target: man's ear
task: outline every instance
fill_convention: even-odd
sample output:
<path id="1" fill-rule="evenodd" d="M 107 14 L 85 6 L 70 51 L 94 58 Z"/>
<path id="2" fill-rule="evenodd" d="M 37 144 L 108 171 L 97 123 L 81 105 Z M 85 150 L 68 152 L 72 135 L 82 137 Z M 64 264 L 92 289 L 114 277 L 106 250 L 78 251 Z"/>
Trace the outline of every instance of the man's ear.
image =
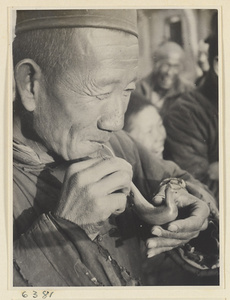
<path id="1" fill-rule="evenodd" d="M 213 61 L 213 68 L 217 76 L 218 76 L 218 56 L 215 56 L 214 60 Z"/>
<path id="2" fill-rule="evenodd" d="M 27 111 L 34 111 L 37 101 L 36 101 L 38 97 L 38 93 L 42 75 L 40 67 L 31 59 L 24 59 L 17 64 L 15 68 L 15 79 L 17 88 L 20 95 L 21 99 L 23 105 Z"/>

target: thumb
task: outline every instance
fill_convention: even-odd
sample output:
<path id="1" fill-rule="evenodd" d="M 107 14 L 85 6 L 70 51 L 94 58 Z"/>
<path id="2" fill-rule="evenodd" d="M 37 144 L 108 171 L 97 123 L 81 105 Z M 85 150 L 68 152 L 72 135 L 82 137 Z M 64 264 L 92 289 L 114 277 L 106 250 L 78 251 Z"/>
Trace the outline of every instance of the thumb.
<path id="1" fill-rule="evenodd" d="M 154 205 L 158 206 L 161 205 L 165 198 L 165 190 L 167 185 L 164 185 L 160 187 L 159 191 L 152 199 L 153 206 Z"/>
<path id="2" fill-rule="evenodd" d="M 168 229 L 169 231 L 178 232 L 185 232 L 200 231 L 203 227 L 203 225 L 206 221 L 209 215 L 210 211 L 208 205 L 204 202 L 200 200 L 189 194 L 189 198 L 187 198 L 187 202 L 190 207 L 191 212 L 189 217 L 185 219 L 182 219 L 174 221 L 169 224 Z"/>

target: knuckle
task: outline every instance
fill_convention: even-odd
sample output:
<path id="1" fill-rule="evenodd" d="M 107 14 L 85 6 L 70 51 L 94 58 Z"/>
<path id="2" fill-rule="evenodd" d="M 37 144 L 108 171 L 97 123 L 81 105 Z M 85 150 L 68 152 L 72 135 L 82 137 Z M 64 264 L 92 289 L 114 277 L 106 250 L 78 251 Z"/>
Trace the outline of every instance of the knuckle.
<path id="1" fill-rule="evenodd" d="M 125 210 L 125 206 L 123 206 L 119 207 L 116 211 L 120 212 L 118 213 L 123 213 Z"/>
<path id="2" fill-rule="evenodd" d="M 172 246 L 177 247 L 184 245 L 185 241 L 184 243 L 184 240 L 177 240 L 179 241 L 175 242 L 176 243 Z"/>
<path id="3" fill-rule="evenodd" d="M 121 158 L 118 158 L 117 156 L 117 161 L 121 166 L 125 167 L 126 170 L 131 174 L 133 174 L 133 169 L 131 164 L 125 160 Z"/>
<path id="4" fill-rule="evenodd" d="M 66 175 L 66 179 L 65 180 L 69 181 L 71 184 L 72 185 L 74 184 L 80 186 L 83 184 L 84 174 L 84 172 L 83 171 L 79 172 L 81 171 L 76 171 L 76 167 L 73 165 L 71 165 L 67 171 Z"/>
<path id="5" fill-rule="evenodd" d="M 153 239 L 149 238 L 148 240 L 147 238 L 145 245 L 146 243 L 146 247 L 149 249 L 154 247 L 152 247 L 153 241 Z"/>
<path id="6" fill-rule="evenodd" d="M 73 175 L 73 174 L 78 172 L 77 167 L 76 169 L 76 164 L 72 164 L 68 167 L 67 172 L 67 173 L 69 176 Z"/>
<path id="7" fill-rule="evenodd" d="M 160 235 L 165 238 L 171 238 L 175 236 L 176 235 L 166 230 L 161 230 L 162 234 Z"/>
<path id="8" fill-rule="evenodd" d="M 125 181 L 126 185 L 127 183 L 131 183 L 131 178 L 129 173 L 125 171 L 121 171 L 121 177 L 124 183 Z"/>
<path id="9" fill-rule="evenodd" d="M 158 248 L 164 241 L 164 239 L 160 238 L 154 238 L 152 241 L 152 247 L 154 248 Z"/>

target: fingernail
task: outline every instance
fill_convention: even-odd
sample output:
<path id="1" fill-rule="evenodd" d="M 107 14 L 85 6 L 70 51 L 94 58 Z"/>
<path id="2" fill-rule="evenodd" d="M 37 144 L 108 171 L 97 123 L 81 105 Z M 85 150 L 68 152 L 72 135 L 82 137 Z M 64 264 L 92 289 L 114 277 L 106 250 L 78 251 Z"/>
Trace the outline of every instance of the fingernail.
<path id="1" fill-rule="evenodd" d="M 177 232 L 178 228 L 176 225 L 169 225 L 168 230 L 172 232 Z"/>
<path id="2" fill-rule="evenodd" d="M 151 248 L 151 249 L 156 247 L 156 245 L 155 241 L 151 240 L 146 242 L 146 246 L 147 248 Z"/>
<path id="3" fill-rule="evenodd" d="M 162 230 L 161 232 L 160 228 L 156 228 L 158 227 L 155 228 L 152 230 L 152 234 L 158 236 L 158 237 L 162 235 Z"/>
<path id="4" fill-rule="evenodd" d="M 156 254 L 152 252 L 148 253 L 147 254 L 147 258 L 150 258 L 154 256 Z"/>

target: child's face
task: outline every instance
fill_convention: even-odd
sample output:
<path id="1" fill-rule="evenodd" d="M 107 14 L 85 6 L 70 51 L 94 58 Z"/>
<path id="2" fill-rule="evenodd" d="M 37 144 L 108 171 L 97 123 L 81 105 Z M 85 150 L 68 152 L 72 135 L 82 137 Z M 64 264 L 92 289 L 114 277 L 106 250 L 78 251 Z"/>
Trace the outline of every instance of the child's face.
<path id="1" fill-rule="evenodd" d="M 166 132 L 162 122 L 162 120 L 159 114 L 155 108 L 151 106 L 146 106 L 145 108 L 132 117 L 132 122 L 130 134 L 132 137 L 138 141 L 147 148 L 151 152 L 156 154 L 160 158 L 162 158 L 162 153 L 164 149 L 164 144 L 166 137 Z"/>

